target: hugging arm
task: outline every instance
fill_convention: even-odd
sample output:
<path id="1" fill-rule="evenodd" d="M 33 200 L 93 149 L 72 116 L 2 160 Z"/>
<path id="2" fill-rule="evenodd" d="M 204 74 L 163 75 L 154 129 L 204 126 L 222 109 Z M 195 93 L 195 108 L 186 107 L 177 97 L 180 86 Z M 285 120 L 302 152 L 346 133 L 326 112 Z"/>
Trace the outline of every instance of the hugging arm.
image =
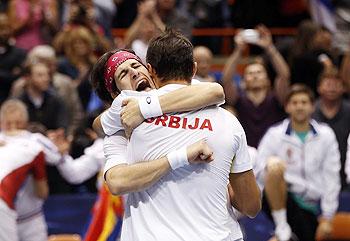
<path id="1" fill-rule="evenodd" d="M 145 161 L 129 164 L 126 161 L 126 149 L 127 141 L 122 132 L 118 132 L 115 136 L 105 137 L 104 151 L 107 158 L 107 161 L 105 169 L 105 180 L 111 192 L 116 195 L 119 195 L 131 192 L 140 191 L 151 186 L 172 169 L 176 168 L 174 164 L 178 164 L 180 163 L 174 163 L 174 153 L 175 155 L 175 161 L 179 161 L 181 164 L 176 167 L 180 167 L 187 164 L 202 163 L 213 161 L 212 153 L 210 149 L 204 141 L 199 141 L 189 146 L 185 150 L 184 148 L 168 154 L 168 155 L 155 160 Z"/>

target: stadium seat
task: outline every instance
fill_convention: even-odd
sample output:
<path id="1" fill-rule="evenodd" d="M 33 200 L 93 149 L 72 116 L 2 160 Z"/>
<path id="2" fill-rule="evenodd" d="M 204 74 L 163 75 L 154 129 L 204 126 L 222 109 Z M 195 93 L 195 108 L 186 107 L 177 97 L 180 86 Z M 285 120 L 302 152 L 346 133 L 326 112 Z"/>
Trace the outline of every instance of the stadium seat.
<path id="1" fill-rule="evenodd" d="M 81 235 L 75 234 L 56 234 L 54 235 L 50 235 L 48 239 L 48 241 L 80 241 L 82 240 L 80 236 Z"/>
<path id="2" fill-rule="evenodd" d="M 330 239 L 329 240 L 329 241 L 340 240 L 350 240 L 350 213 L 348 212 L 338 212 L 335 216 L 333 222 L 333 231 Z"/>

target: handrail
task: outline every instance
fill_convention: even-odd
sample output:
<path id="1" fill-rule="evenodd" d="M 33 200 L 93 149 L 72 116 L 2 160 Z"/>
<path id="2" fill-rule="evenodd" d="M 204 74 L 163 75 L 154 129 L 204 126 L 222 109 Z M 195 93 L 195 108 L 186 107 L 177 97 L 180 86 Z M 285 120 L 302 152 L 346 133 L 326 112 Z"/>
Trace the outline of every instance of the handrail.
<path id="1" fill-rule="evenodd" d="M 201 36 L 234 36 L 239 28 L 194 28 L 192 31 L 192 35 L 200 37 Z M 295 35 L 297 30 L 295 29 L 297 28 L 269 28 L 269 31 L 270 29 L 272 35 L 279 36 L 284 36 Z M 127 28 L 113 28 L 112 31 L 112 35 L 115 37 L 122 37 L 126 34 Z"/>

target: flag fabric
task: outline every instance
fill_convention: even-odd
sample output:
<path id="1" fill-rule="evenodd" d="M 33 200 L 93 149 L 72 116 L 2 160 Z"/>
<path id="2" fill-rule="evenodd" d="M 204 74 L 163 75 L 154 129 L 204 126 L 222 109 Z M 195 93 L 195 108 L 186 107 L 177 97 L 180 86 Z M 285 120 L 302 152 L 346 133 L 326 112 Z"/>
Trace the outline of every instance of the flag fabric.
<path id="1" fill-rule="evenodd" d="M 86 234 L 84 240 L 85 241 L 116 241 L 120 234 L 123 216 L 123 201 L 121 196 L 113 196 L 109 191 L 105 184 L 100 187 L 98 199 L 93 208 L 93 215 Z"/>
<path id="2" fill-rule="evenodd" d="M 310 0 L 310 12 L 313 20 L 316 22 L 320 25 L 325 27 L 330 31 L 334 33 L 337 30 L 335 20 L 335 10 L 331 0 Z"/>

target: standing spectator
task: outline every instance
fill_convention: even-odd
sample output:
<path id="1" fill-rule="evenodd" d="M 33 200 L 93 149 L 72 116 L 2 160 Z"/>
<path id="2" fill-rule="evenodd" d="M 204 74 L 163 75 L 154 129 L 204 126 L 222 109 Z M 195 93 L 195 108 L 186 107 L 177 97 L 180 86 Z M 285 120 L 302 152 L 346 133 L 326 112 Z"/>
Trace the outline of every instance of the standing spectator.
<path id="1" fill-rule="evenodd" d="M 80 26 L 70 30 L 66 33 L 64 42 L 63 43 L 64 56 L 60 57 L 58 61 L 58 70 L 59 72 L 69 76 L 73 81 L 73 83 L 77 88 L 80 100 L 83 106 L 83 109 L 86 110 L 91 96 L 91 86 L 89 80 L 89 73 L 92 67 L 96 60 L 96 57 L 94 51 L 94 37 L 88 29 L 84 27 Z"/>
<path id="2" fill-rule="evenodd" d="M 53 44 L 58 54 L 62 54 L 65 50 L 64 49 L 65 42 L 67 38 L 71 35 L 71 33 L 82 27 L 87 29 L 92 37 L 92 41 L 94 48 L 94 52 L 98 54 L 102 54 L 110 48 L 110 43 L 106 37 L 105 39 L 105 34 L 103 28 L 97 23 L 96 18 L 96 13 L 93 2 L 92 0 L 72 0 L 63 4 L 63 22 L 64 24 L 61 31 L 56 35 Z"/>
<path id="3" fill-rule="evenodd" d="M 16 46 L 29 50 L 35 46 L 47 43 L 43 31 L 45 28 L 50 31 L 47 34 L 52 36 L 45 36 L 51 38 L 58 29 L 58 21 L 57 2 L 53 0 L 11 0 L 9 4 L 9 14 L 10 20 L 13 25 L 13 29 L 15 34 L 16 40 Z"/>
<path id="4" fill-rule="evenodd" d="M 288 241 L 292 236 L 292 232 L 302 241 L 308 241 L 323 240 L 329 238 L 332 230 L 332 219 L 338 207 L 338 197 L 340 189 L 340 158 L 337 140 L 331 128 L 326 125 L 320 124 L 311 119 L 313 108 L 314 96 L 310 88 L 302 84 L 295 84 L 291 88 L 286 100 L 286 111 L 290 116 L 280 124 L 270 128 L 262 139 L 258 149 L 258 161 L 266 163 L 265 174 L 265 203 L 263 207 L 275 224 L 275 235 L 279 241 Z M 320 202 L 321 216 L 317 218 L 319 201 Z"/>
<path id="5" fill-rule="evenodd" d="M 254 62 L 247 65 L 244 70 L 243 83 L 241 90 L 232 80 L 235 73 L 238 62 L 241 57 L 242 52 L 247 45 L 242 34 L 238 33 L 235 38 L 236 47 L 226 63 L 223 72 L 223 81 L 227 103 L 228 105 L 233 106 L 236 110 L 240 121 L 246 132 L 247 136 L 248 145 L 257 147 L 260 139 L 268 128 L 273 124 L 283 119 L 284 115 L 283 108 L 284 103 L 289 86 L 289 68 L 285 61 L 273 44 L 270 32 L 264 26 L 260 26 L 256 29 L 260 36 L 255 44 L 261 46 L 270 57 L 277 75 L 274 81 L 273 87 L 271 90 L 271 84 L 264 65 L 258 62 Z"/>
<path id="6" fill-rule="evenodd" d="M 38 122 L 48 129 L 67 128 L 67 121 L 68 117 L 66 111 L 64 103 L 56 94 L 49 90 L 50 84 L 50 80 L 49 67 L 45 63 L 39 62 L 32 63 L 28 63 L 24 77 L 26 80 L 26 87 L 24 93 L 19 97 L 26 105 L 28 109 L 30 122 Z"/>
<path id="7" fill-rule="evenodd" d="M 9 19 L 7 15 L 3 13 L 0 13 L 0 87 L 1 85 L 0 92 L 0 104 L 8 97 L 13 81 L 18 78 L 21 71 L 22 64 L 23 64 L 25 59 L 26 53 L 24 50 L 17 48 L 14 44 L 12 40 L 11 42 L 12 31 Z"/>
<path id="8" fill-rule="evenodd" d="M 27 61 L 30 63 L 38 62 L 42 62 L 46 63 L 49 67 L 50 71 L 50 76 L 53 89 L 55 90 L 57 94 L 63 101 L 65 105 L 67 111 L 68 121 L 68 127 L 67 134 L 69 135 L 73 133 L 75 129 L 79 126 L 83 118 L 83 114 L 82 105 L 80 101 L 76 87 L 72 81 L 70 77 L 57 71 L 57 60 L 54 48 L 48 45 L 40 45 L 35 47 L 28 53 L 28 57 Z M 25 78 L 22 77 L 15 82 L 12 88 L 11 93 L 12 96 L 16 97 L 20 96 L 23 92 L 26 84 Z"/>
<path id="9" fill-rule="evenodd" d="M 350 132 L 350 103 L 343 98 L 345 87 L 337 69 L 333 67 L 329 69 L 327 67 L 321 75 L 318 86 L 318 92 L 320 96 L 317 102 L 316 101 L 315 111 L 313 115 L 313 118 L 318 121 L 327 123 L 333 130 L 336 136 L 338 142 L 340 154 L 341 166 L 340 174 L 341 178 L 342 187 L 344 188 L 346 184 L 346 178 L 344 170 L 346 156 L 347 144 L 347 138 Z"/>
<path id="10" fill-rule="evenodd" d="M 163 30 L 165 29 L 165 25 L 160 18 L 156 10 L 156 0 L 145 0 L 147 1 L 140 2 L 138 6 L 138 13 L 136 18 L 126 33 L 124 40 L 124 44 L 127 48 L 131 47 L 133 49 L 137 56 L 139 56 L 144 64 L 146 64 L 146 55 L 149 41 Z"/>
<path id="11" fill-rule="evenodd" d="M 215 80 L 214 76 L 210 74 L 212 62 L 213 62 L 213 55 L 210 49 L 205 46 L 195 46 L 193 52 L 194 61 L 197 62 L 197 70 L 196 74 L 194 78 L 204 82 L 215 82 Z"/>
<path id="12" fill-rule="evenodd" d="M 342 61 L 340 71 L 340 75 L 345 84 L 346 91 L 349 95 L 350 93 L 350 45 L 349 43 L 349 47 L 348 51 L 346 51 Z"/>
<path id="13" fill-rule="evenodd" d="M 182 32 L 185 36 L 191 40 L 192 38 L 192 29 L 193 25 L 189 18 L 185 15 L 176 9 L 176 0 L 157 0 L 157 10 L 160 17 L 164 24 L 168 27 L 170 27 L 178 30 Z"/>
<path id="14" fill-rule="evenodd" d="M 1 182 L 0 189 L 0 240 L 5 241 L 19 241 L 17 229 L 15 206 L 14 202 L 18 191 L 31 171 L 33 173 L 35 194 L 41 198 L 46 198 L 48 194 L 48 188 L 46 179 L 45 164 L 45 159 L 40 145 L 33 141 L 25 138 L 2 142 L 0 149 L 0 154 L 2 157 L 0 164 L 1 175 L 0 182 Z M 7 129 L 9 135 L 16 135 L 17 130 L 13 129 L 11 123 L 4 119 L 8 114 L 13 112 L 12 106 L 14 101 L 10 100 L 3 104 L 0 111 L 0 115 L 1 129 Z M 29 118 L 27 116 L 23 118 Z"/>

